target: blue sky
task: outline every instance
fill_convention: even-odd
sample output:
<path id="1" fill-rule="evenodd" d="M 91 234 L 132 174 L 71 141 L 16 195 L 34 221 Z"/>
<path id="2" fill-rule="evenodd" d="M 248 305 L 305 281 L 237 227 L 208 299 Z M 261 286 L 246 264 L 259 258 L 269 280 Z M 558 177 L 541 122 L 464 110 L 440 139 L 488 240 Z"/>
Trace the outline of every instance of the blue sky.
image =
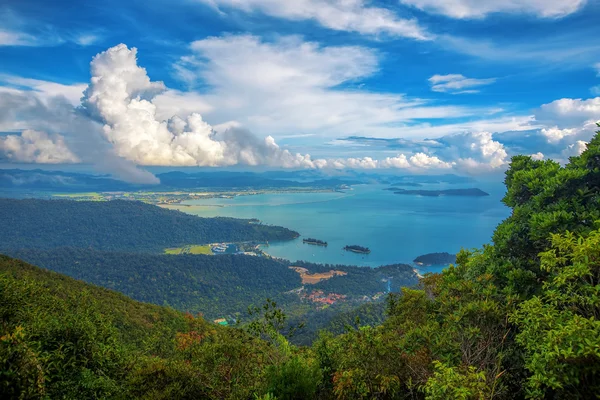
<path id="1" fill-rule="evenodd" d="M 301 0 L 285 2 L 277 0 L 71 1 L 8 0 L 0 8 L 0 162 L 50 164 L 78 163 L 92 165 L 128 180 L 149 180 L 143 166 L 250 167 L 340 169 L 387 169 L 418 173 L 443 170 L 469 174 L 502 173 L 513 154 L 522 153 L 563 161 L 584 149 L 600 117 L 599 0 Z"/>

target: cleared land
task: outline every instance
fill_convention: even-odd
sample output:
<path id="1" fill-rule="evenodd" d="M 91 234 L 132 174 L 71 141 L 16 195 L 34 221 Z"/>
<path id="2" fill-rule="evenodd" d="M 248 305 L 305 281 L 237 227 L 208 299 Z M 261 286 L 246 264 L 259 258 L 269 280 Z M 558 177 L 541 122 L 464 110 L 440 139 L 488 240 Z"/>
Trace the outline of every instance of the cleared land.
<path id="1" fill-rule="evenodd" d="M 198 254 L 213 255 L 210 245 L 192 245 L 190 246 L 186 246 L 178 248 L 173 248 L 165 249 L 165 254 Z"/>
<path id="2" fill-rule="evenodd" d="M 290 266 L 289 268 L 297 272 L 300 276 L 303 284 L 315 284 L 323 280 L 327 280 L 337 275 L 342 276 L 347 275 L 347 272 L 334 270 L 331 270 L 325 273 L 317 273 L 311 274 L 307 269 L 302 267 Z"/>

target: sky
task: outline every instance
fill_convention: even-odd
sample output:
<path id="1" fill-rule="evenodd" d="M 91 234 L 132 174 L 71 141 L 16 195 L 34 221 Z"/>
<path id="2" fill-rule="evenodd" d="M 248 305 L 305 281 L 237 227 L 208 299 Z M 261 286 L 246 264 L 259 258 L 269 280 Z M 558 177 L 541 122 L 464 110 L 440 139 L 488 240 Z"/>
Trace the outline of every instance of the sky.
<path id="1" fill-rule="evenodd" d="M 600 0 L 184 0 L 78 1 L 4 0 L 0 5 L 0 165 L 38 165 L 43 168 L 82 165 L 127 181 L 151 183 L 157 179 L 146 169 L 153 166 L 180 167 L 319 169 L 325 173 L 348 169 L 389 171 L 400 174 L 449 172 L 462 174 L 501 176 L 514 154 L 564 162 L 583 151 L 596 130 L 600 114 Z"/>

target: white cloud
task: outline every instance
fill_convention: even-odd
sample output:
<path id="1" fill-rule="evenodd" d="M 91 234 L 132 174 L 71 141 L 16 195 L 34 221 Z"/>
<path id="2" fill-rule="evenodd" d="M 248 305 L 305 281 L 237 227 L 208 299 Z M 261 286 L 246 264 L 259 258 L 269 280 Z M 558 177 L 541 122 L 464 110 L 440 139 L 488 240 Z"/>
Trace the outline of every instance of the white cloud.
<path id="1" fill-rule="evenodd" d="M 412 6 L 423 10 L 441 14 L 453 18 L 481 18 L 493 13 L 504 13 L 529 14 L 544 18 L 560 18 L 573 13 L 581 9 L 586 4 L 587 0 L 400 0 L 401 3 Z"/>
<path id="2" fill-rule="evenodd" d="M 512 42 L 447 35 L 438 35 L 438 42 L 445 48 L 478 58 L 503 63 L 529 63 L 538 65 L 542 67 L 547 66 L 553 69 L 589 66 L 591 62 L 595 61 L 600 48 L 598 41 L 589 39 L 575 34 L 558 34 L 536 39 Z"/>
<path id="3" fill-rule="evenodd" d="M 480 79 L 468 78 L 460 74 L 449 74 L 445 75 L 434 75 L 428 79 L 431 85 L 431 90 L 437 92 L 444 92 L 456 94 L 467 93 L 475 93 L 479 91 L 478 89 L 472 89 L 482 86 L 488 85 L 493 83 L 497 80 L 494 78 Z"/>
<path id="4" fill-rule="evenodd" d="M 119 45 L 97 55 L 91 63 L 91 85 L 85 90 L 81 110 L 66 100 L 66 93 L 74 103 L 76 97 L 66 85 L 52 85 L 48 82 L 12 77 L 3 78 L 13 86 L 0 89 L 0 122 L 38 128 L 38 132 L 25 128 L 21 135 L 9 135 L 4 139 L 2 153 L 11 160 L 45 163 L 73 162 L 94 160 L 99 165 L 98 158 L 113 160 L 104 164 L 104 168 L 110 168 L 119 176 L 131 181 L 150 183 L 157 181 L 152 175 L 123 161 L 128 160 L 141 165 L 158 165 L 181 166 L 185 165 L 220 166 L 240 164 L 253 166 L 258 165 L 287 168 L 362 169 L 381 168 L 407 168 L 414 170 L 450 168 L 452 164 L 441 160 L 436 156 L 423 153 L 400 155 L 380 160 L 370 157 L 352 157 L 337 159 L 312 159 L 309 154 L 293 153 L 279 146 L 271 135 L 261 140 L 241 128 L 237 121 L 229 120 L 214 129 L 197 113 L 188 114 L 190 106 L 184 106 L 187 100 L 210 111 L 215 107 L 196 95 L 166 89 L 162 82 L 152 82 L 144 69 L 137 65 L 136 50 Z M 311 59 L 315 52 L 305 55 L 315 73 L 300 81 L 303 87 L 336 85 L 345 79 L 362 74 L 369 65 L 357 63 L 353 69 L 323 68 L 316 59 Z M 297 76 L 296 70 L 283 68 L 283 73 L 262 78 L 268 91 L 288 80 L 286 71 L 292 71 L 291 75 Z M 96 132 L 111 146 L 106 153 L 101 150 L 103 143 L 95 144 Z M 46 130 L 68 133 L 68 137 L 56 133 L 48 134 Z M 328 54 L 334 65 L 338 65 L 332 54 Z M 162 116 L 158 113 L 156 101 L 160 105 Z M 276 62 L 273 71 L 280 70 Z M 254 83 L 254 75 L 250 74 L 250 81 Z M 413 103 L 405 103 L 409 109 Z M 94 154 L 97 149 L 101 157 Z M 67 138 L 72 146 L 67 146 Z"/>
<path id="5" fill-rule="evenodd" d="M 239 164 L 252 165 L 268 165 L 289 168 L 314 168 L 310 155 L 293 154 L 277 145 L 271 136 L 267 136 L 262 142 L 248 132 L 231 128 L 217 134 L 207 122 L 197 113 L 192 113 L 185 119 L 173 114 L 167 119 L 157 118 L 157 106 L 153 102 L 157 94 L 167 90 L 162 82 L 152 82 L 144 69 L 137 65 L 137 50 L 121 44 L 97 55 L 91 63 L 92 82 L 85 92 L 83 105 L 89 113 L 104 122 L 103 133 L 118 155 L 142 165 L 189 166 L 223 166 Z"/>
<path id="6" fill-rule="evenodd" d="M 96 34 L 86 33 L 82 33 L 84 34 L 80 34 L 73 37 L 73 42 L 81 46 L 87 46 L 92 45 L 100 41 L 102 37 Z"/>
<path id="7" fill-rule="evenodd" d="M 587 142 L 580 140 L 576 141 L 576 142 L 569 145 L 564 149 L 562 153 L 565 158 L 571 157 L 572 156 L 578 156 L 586 150 L 587 146 Z"/>
<path id="8" fill-rule="evenodd" d="M 14 31 L 0 28 L 0 46 L 36 46 L 38 42 L 35 37 L 26 33 L 22 32 Z"/>
<path id="9" fill-rule="evenodd" d="M 30 130 L 25 130 L 19 135 L 12 135 L 0 136 L 0 155 L 11 161 L 21 162 L 51 164 L 76 163 L 80 161 L 78 157 L 72 153 L 66 144 L 63 136 L 57 134 L 53 135 L 49 135 L 45 132 Z"/>
<path id="10" fill-rule="evenodd" d="M 54 82 L 41 80 L 24 78 L 11 75 L 0 75 L 0 83 L 9 86 L 0 87 L 0 91 L 4 90 L 8 87 L 20 89 L 26 88 L 36 92 L 40 98 L 46 100 L 53 97 L 60 96 L 64 96 L 72 105 L 78 105 L 80 101 L 87 84 L 81 83 L 76 83 L 67 85 Z"/>
<path id="11" fill-rule="evenodd" d="M 580 125 L 586 121 L 593 120 L 598 120 L 600 117 L 600 97 L 585 99 L 587 100 L 579 99 L 563 98 L 541 106 L 536 113 L 536 120 L 541 122 L 554 121 L 559 128 L 572 127 L 575 125 Z"/>
<path id="12" fill-rule="evenodd" d="M 321 159 L 314 162 L 316 167 L 322 169 L 404 169 L 416 172 L 427 170 L 443 170 L 453 168 L 454 162 L 446 162 L 435 156 L 420 152 L 409 156 L 402 153 L 392 157 L 387 157 L 383 159 L 375 159 L 371 157 L 353 157 L 333 159 Z"/>
<path id="13" fill-rule="evenodd" d="M 566 148 L 562 155 L 577 155 L 575 150 L 581 149 L 581 143 L 586 143 L 592 138 L 597 130 L 597 123 L 600 119 L 600 97 L 586 99 L 577 99 L 563 98 L 541 106 L 536 112 L 536 120 L 547 126 L 539 132 L 547 139 L 548 143 Z"/>
<path id="14" fill-rule="evenodd" d="M 247 12 L 260 12 L 270 16 L 296 21 L 307 20 L 312 20 L 327 28 L 340 31 L 348 31 L 371 35 L 383 33 L 395 36 L 405 37 L 420 40 L 427 40 L 432 36 L 413 19 L 406 19 L 398 17 L 390 9 L 368 6 L 364 0 L 295 0 L 291 1 L 275 0 L 197 0 L 215 7 L 222 7 L 235 8 Z"/>
<path id="15" fill-rule="evenodd" d="M 430 156 L 424 153 L 417 153 L 409 158 L 412 165 L 418 168 L 431 169 L 429 168 L 436 169 L 447 169 L 452 167 L 452 163 L 445 162 L 441 160 L 436 156 Z"/>
<path id="16" fill-rule="evenodd" d="M 543 160 L 545 157 L 543 153 L 539 152 L 532 154 L 529 156 L 534 160 Z"/>
<path id="17" fill-rule="evenodd" d="M 380 164 L 383 168 L 394 168 L 401 169 L 410 168 L 411 165 L 407 158 L 405 154 L 399 154 L 398 156 L 394 157 L 388 157 L 382 160 Z"/>
<path id="18" fill-rule="evenodd" d="M 446 136 L 437 140 L 446 146 L 436 151 L 446 159 L 455 160 L 457 169 L 473 174 L 479 174 L 505 168 L 508 162 L 508 154 L 503 144 L 493 138 L 492 132 L 471 132 Z"/>
<path id="19" fill-rule="evenodd" d="M 377 53 L 370 49 L 354 46 L 322 47 L 315 43 L 305 42 L 297 37 L 283 37 L 274 42 L 265 42 L 254 36 L 241 35 L 206 39 L 192 43 L 192 54 L 183 58 L 178 64 L 178 69 L 188 83 L 201 82 L 206 93 L 200 98 L 214 108 L 202 114 L 216 124 L 221 124 L 234 119 L 250 129 L 277 137 L 284 134 L 317 133 L 321 136 L 338 137 L 344 135 L 396 136 L 406 128 L 408 135 L 414 134 L 410 128 L 418 119 L 453 118 L 494 114 L 501 110 L 477 107 L 439 106 L 426 99 L 412 99 L 396 93 L 375 93 L 356 88 L 358 82 L 377 73 L 379 67 Z M 160 105 L 157 113 L 162 115 Z"/>
<path id="20" fill-rule="evenodd" d="M 133 165 L 198 166 L 258 165 L 285 168 L 356 169 L 394 168 L 412 171 L 456 169 L 474 174 L 502 170 L 508 163 L 508 148 L 490 133 L 528 129 L 557 149 L 575 152 L 589 139 L 592 128 L 591 115 L 597 115 L 598 99 L 561 99 L 540 107 L 535 116 L 503 117 L 434 126 L 413 122 L 420 118 L 464 116 L 474 112 L 469 109 L 430 106 L 426 100 L 409 98 L 393 94 L 377 94 L 355 89 L 340 89 L 377 71 L 377 54 L 360 47 L 323 47 L 294 38 L 285 38 L 268 44 L 250 36 L 228 36 L 193 42 L 193 52 L 179 64 L 210 89 L 204 94 L 167 89 L 162 82 L 152 82 L 145 69 L 137 65 L 137 51 L 121 44 L 97 55 L 91 63 L 91 83 L 84 93 L 83 109 L 75 108 L 83 85 L 65 85 L 15 77 L 0 77 L 7 86 L 0 88 L 0 130 L 8 126 L 25 132 L 4 138 L 1 151 L 5 158 L 35 162 L 76 162 L 102 158 L 88 154 L 89 150 L 108 145 L 106 154 L 128 180 L 151 182 L 156 178 Z M 402 136 L 402 151 L 370 154 L 363 148 L 345 150 L 342 158 L 313 158 L 310 154 L 294 152 L 277 144 L 275 131 L 290 136 L 360 134 L 364 137 L 373 132 Z M 523 152 L 539 158 L 551 156 L 553 152 L 541 147 Z M 261 140 L 243 128 L 253 124 L 265 138 Z M 214 128 L 206 122 L 205 116 L 217 123 Z M 436 139 L 411 141 L 410 137 Z M 489 109 L 488 116 L 501 110 Z M 120 167 L 118 162 L 132 161 Z"/>
<path id="21" fill-rule="evenodd" d="M 543 128 L 540 132 L 547 138 L 548 142 L 552 143 L 556 143 L 560 141 L 566 137 L 574 135 L 577 133 L 577 129 L 560 129 L 556 126 L 549 128 Z"/>

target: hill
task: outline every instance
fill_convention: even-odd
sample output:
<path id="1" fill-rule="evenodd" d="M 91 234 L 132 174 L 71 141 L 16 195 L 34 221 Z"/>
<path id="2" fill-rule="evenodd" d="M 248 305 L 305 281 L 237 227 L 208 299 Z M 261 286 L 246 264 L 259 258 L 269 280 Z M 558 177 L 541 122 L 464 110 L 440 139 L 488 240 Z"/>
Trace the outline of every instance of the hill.
<path id="1" fill-rule="evenodd" d="M 58 248 L 48 250 L 26 249 L 7 251 L 6 254 L 44 268 L 90 283 L 118 291 L 134 299 L 159 305 L 168 305 L 180 311 L 199 312 L 212 319 L 237 313 L 245 314 L 248 306 L 261 304 L 268 298 L 275 298 L 285 302 L 286 308 L 292 310 L 300 300 L 297 296 L 280 296 L 284 293 L 303 286 L 300 274 L 289 268 L 290 262 L 254 256 L 238 255 L 163 255 L 99 251 L 91 249 Z M 412 267 L 403 264 L 373 268 L 366 268 L 340 265 L 330 266 L 299 262 L 293 264 L 305 267 L 312 272 L 318 272 L 330 267 L 345 272 L 344 276 L 335 276 L 312 285 L 304 285 L 306 291 L 321 290 L 325 293 L 334 293 L 348 296 L 348 302 L 358 301 L 364 296 L 371 296 L 389 291 L 399 292 L 401 287 L 416 285 L 418 281 Z"/>
<path id="2" fill-rule="evenodd" d="M 27 250 L 11 251 L 10 255 L 42 267 L 97 285 L 118 291 L 137 300 L 162 305 L 168 305 L 178 310 L 202 314 L 212 319 L 238 312 L 245 314 L 248 306 L 262 304 L 265 300 L 301 286 L 300 276 L 285 264 L 268 258 L 239 255 L 162 255 L 131 253 L 105 252 L 90 249 L 60 248 L 49 250 Z"/>
<path id="3" fill-rule="evenodd" d="M 42 249 L 65 247 L 91 248 L 99 250 L 122 251 L 144 251 L 160 253 L 167 247 L 178 247 L 190 244 L 201 244 L 218 242 L 263 241 L 289 240 L 297 237 L 298 233 L 285 228 L 252 223 L 248 220 L 228 218 L 203 218 L 138 202 L 117 200 L 106 202 L 79 202 L 67 200 L 46 200 L 28 199 L 24 200 L 0 199 L 0 226 L 12 228 L 0 230 L 0 250 L 25 248 Z"/>
<path id="4" fill-rule="evenodd" d="M 282 365 L 287 357 L 278 356 L 274 347 L 242 330 L 216 326 L 190 314 L 182 314 L 171 309 L 137 302 L 115 292 L 86 284 L 53 272 L 45 271 L 20 261 L 0 255 L 0 399 L 64 398 L 69 399 L 173 399 L 196 398 L 208 399 L 249 398 L 255 393 L 264 393 L 269 389 L 265 373 L 270 365 Z"/>

